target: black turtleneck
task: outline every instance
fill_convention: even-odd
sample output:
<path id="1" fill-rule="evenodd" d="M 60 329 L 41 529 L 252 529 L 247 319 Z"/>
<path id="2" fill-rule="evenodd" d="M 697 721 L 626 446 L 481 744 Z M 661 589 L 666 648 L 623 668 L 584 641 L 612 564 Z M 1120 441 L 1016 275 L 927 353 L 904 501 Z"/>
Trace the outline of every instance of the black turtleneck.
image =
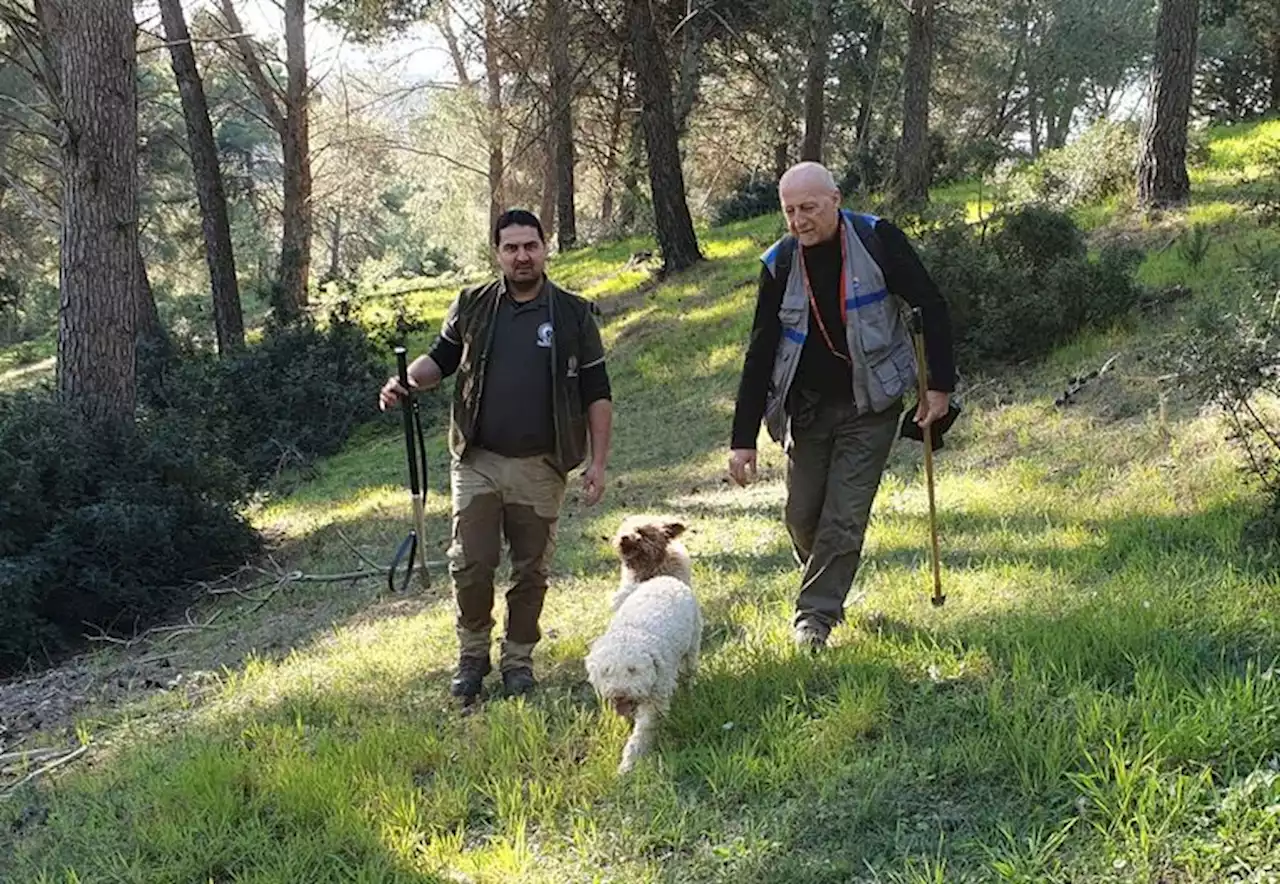
<path id="1" fill-rule="evenodd" d="M 841 290 L 842 252 L 839 232 L 829 240 L 803 250 L 805 268 L 821 319 L 820 325 L 810 304 L 808 324 L 809 333 L 804 343 L 793 386 L 798 389 L 812 391 L 824 399 L 848 401 L 852 398 L 851 368 L 848 360 L 848 344 L 840 308 Z M 829 345 L 821 330 L 824 325 L 836 353 Z"/>

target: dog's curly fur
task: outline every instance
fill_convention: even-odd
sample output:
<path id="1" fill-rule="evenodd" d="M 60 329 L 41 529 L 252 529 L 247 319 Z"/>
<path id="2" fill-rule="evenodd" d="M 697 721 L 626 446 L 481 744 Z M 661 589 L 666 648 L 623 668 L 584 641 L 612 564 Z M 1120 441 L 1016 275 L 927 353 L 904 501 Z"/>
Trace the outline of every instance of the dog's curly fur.
<path id="1" fill-rule="evenodd" d="M 614 541 L 622 560 L 622 583 L 613 600 L 614 615 L 606 631 L 593 642 L 586 660 L 587 675 L 598 696 L 634 725 L 623 752 L 618 771 L 625 774 L 650 749 L 661 717 L 667 712 L 681 676 L 691 677 L 697 672 L 703 616 L 690 584 L 689 554 L 675 539 L 685 528 L 677 521 L 642 518 L 628 519 Z"/>
<path id="2" fill-rule="evenodd" d="M 619 606 L 636 586 L 651 578 L 664 575 L 674 577 L 687 585 L 692 586 L 691 560 L 687 548 L 677 539 L 686 531 L 686 526 L 676 519 L 645 515 L 633 515 L 625 518 L 614 535 L 612 546 L 622 561 L 620 585 L 612 600 L 612 609 L 616 611 Z"/>

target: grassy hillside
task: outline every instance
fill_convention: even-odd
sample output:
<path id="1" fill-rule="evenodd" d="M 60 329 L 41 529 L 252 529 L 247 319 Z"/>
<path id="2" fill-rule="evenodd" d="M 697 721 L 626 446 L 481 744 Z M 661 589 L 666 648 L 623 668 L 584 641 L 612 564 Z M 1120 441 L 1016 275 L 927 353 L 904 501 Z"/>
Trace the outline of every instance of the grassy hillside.
<path id="1" fill-rule="evenodd" d="M 771 217 L 705 233 L 706 265 L 653 289 L 627 263 L 639 240 L 557 258 L 552 274 L 600 302 L 618 409 L 608 497 L 594 510 L 568 501 L 536 660 L 542 689 L 528 701 L 492 702 L 464 717 L 446 695 L 455 649 L 446 574 L 437 566 L 431 594 L 387 597 L 379 580 L 294 584 L 262 604 L 231 595 L 191 619 L 222 613 L 208 628 L 105 654 L 86 666 L 160 679 L 166 689 L 91 708 L 75 724 L 91 751 L 65 771 L 0 801 L 0 880 L 52 882 L 438 882 L 1246 881 L 1273 880 L 1280 869 L 1280 587 L 1272 552 L 1240 541 L 1256 505 L 1217 424 L 1148 369 L 1149 355 L 1179 328 L 1178 316 L 1141 317 L 1074 342 L 1041 365 L 966 379 L 965 412 L 937 459 L 945 608 L 929 606 L 927 507 L 918 445 L 899 444 L 878 499 L 860 578 L 830 652 L 812 659 L 790 648 L 788 622 L 798 580 L 781 523 L 783 459 L 775 446 L 763 444 L 761 482 L 741 491 L 723 478 L 733 394 L 750 320 L 758 253 L 778 232 Z M 613 773 L 626 728 L 593 700 L 581 664 L 588 642 L 603 628 L 618 566 L 603 541 L 625 513 L 667 511 L 688 520 L 696 587 L 708 617 L 701 676 L 679 693 L 655 754 L 626 781 Z M 253 515 L 280 538 L 277 567 L 324 575 L 359 568 L 354 551 L 385 561 L 410 524 L 398 414 Z M 1238 248 L 1280 246 L 1280 237 L 1243 210 L 1258 149 L 1280 135 L 1275 125 L 1217 133 L 1189 218 L 1214 224 L 1213 246 L 1195 268 L 1171 245 L 1186 217 L 1136 223 L 1113 205 L 1095 234 L 1138 237 L 1153 247 L 1141 272 L 1149 284 L 1185 283 L 1203 300 L 1229 286 Z M 430 441 L 429 551 L 440 560 L 448 531 L 447 462 L 439 416 Z M 1065 409 L 1053 405 L 1066 379 L 1117 356 L 1112 369 Z M 453 292 L 424 290 L 405 297 L 438 322 Z"/>

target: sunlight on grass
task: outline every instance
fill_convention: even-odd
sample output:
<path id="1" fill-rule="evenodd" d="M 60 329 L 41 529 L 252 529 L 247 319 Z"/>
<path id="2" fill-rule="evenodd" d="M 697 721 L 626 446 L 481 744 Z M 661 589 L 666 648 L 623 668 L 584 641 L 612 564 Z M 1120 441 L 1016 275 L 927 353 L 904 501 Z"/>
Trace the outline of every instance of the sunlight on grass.
<path id="1" fill-rule="evenodd" d="M 724 477 L 733 398 L 751 318 L 759 253 L 777 232 L 776 217 L 706 231 L 707 263 L 645 292 L 649 269 L 621 272 L 641 240 L 555 257 L 568 283 L 612 302 L 603 325 L 616 392 L 615 450 L 605 502 L 589 511 L 571 493 L 562 516 L 536 660 L 540 689 L 527 701 L 491 701 L 461 716 L 447 693 L 457 642 L 446 580 L 425 597 L 373 597 L 370 587 L 294 588 L 265 611 L 312 624 L 285 653 L 251 653 L 244 665 L 209 675 L 216 687 L 198 702 L 172 698 L 145 740 L 124 741 L 94 722 L 100 755 L 0 808 L 0 849 L 4 881 L 563 881 L 688 882 L 1263 880 L 1277 864 L 1275 710 L 1280 707 L 1280 582 L 1272 550 L 1240 543 L 1261 496 L 1240 482 L 1238 454 L 1223 442 L 1221 425 L 1193 405 L 1158 418 L 1158 387 L 1131 358 L 1165 320 L 1137 319 L 1082 336 L 1041 363 L 991 377 L 966 378 L 975 391 L 934 463 L 944 607 L 932 608 L 928 499 L 919 444 L 896 445 L 876 501 L 857 584 L 827 652 L 811 657 L 792 648 L 789 625 L 800 577 L 782 520 L 786 455 L 762 435 L 758 484 L 739 490 Z M 593 698 L 581 661 L 606 621 L 619 567 L 606 541 L 625 513 L 666 512 L 684 519 L 706 625 L 699 676 L 680 688 L 652 755 L 627 779 L 614 774 L 627 726 Z M 399 422 L 387 415 L 290 493 L 266 502 L 252 517 L 285 532 L 288 567 L 326 569 L 352 557 L 335 532 L 379 550 L 409 526 Z M 1150 253 L 1142 271 L 1145 285 L 1190 284 L 1199 296 L 1231 283 L 1242 237 L 1274 238 L 1234 218 L 1230 204 L 1210 199 L 1189 212 L 1220 233 L 1196 269 L 1170 248 Z M 429 546 L 438 553 L 449 536 L 444 403 L 432 401 Z M 1055 407 L 1063 379 L 1123 354 L 1095 397 Z M 361 310 L 386 311 L 398 297 L 437 321 L 455 291 L 437 288 L 371 300 Z M 1245 146 L 1229 147 L 1219 163 L 1250 162 Z M 945 199 L 971 199 L 959 185 Z"/>

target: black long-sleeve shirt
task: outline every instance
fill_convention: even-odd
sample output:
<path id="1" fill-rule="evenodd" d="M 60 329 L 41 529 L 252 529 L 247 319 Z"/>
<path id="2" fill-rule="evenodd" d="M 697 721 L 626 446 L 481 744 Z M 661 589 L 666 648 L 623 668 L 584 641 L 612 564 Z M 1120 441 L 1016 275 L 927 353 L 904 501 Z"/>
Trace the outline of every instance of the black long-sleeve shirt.
<path id="1" fill-rule="evenodd" d="M 922 311 L 929 390 L 953 392 L 955 383 L 952 328 L 947 304 L 902 230 L 890 222 L 879 218 L 874 229 L 884 252 L 878 258 L 888 291 Z M 761 270 L 755 315 L 739 386 L 732 430 L 731 447 L 735 449 L 755 449 L 782 330 L 778 314 L 786 287 L 786 277 L 775 278 L 766 267 Z M 841 250 L 838 233 L 831 241 L 804 249 L 805 267 L 821 318 L 834 344 L 847 358 L 848 350 L 840 313 Z M 793 385 L 826 397 L 852 397 L 850 369 L 845 361 L 831 351 L 817 326 L 811 305 L 808 334 Z"/>

